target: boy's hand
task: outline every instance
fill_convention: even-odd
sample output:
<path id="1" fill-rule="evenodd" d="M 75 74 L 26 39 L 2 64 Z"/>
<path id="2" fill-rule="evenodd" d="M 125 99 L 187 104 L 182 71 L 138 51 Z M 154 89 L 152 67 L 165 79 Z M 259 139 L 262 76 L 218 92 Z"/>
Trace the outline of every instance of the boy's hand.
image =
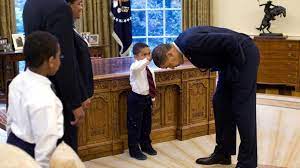
<path id="1" fill-rule="evenodd" d="M 79 126 L 83 121 L 84 119 L 85 113 L 82 107 L 83 106 L 79 107 L 78 108 L 73 110 L 73 114 L 75 119 L 74 121 L 71 121 L 71 125 Z"/>

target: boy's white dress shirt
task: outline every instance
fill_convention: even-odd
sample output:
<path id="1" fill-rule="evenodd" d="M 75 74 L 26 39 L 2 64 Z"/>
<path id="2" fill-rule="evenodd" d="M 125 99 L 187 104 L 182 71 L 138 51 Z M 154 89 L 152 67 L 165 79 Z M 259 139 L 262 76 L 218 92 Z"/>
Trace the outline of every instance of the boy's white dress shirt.
<path id="1" fill-rule="evenodd" d="M 134 60 L 136 61 L 132 63 L 130 67 L 130 84 L 132 88 L 132 91 L 138 94 L 143 95 L 148 95 L 149 93 L 149 86 L 147 77 L 147 73 L 146 68 L 150 63 L 150 61 L 146 58 L 142 60 Z M 155 86 L 156 86 L 154 71 L 150 68 L 148 67 L 152 75 Z"/>
<path id="2" fill-rule="evenodd" d="M 56 146 L 57 140 L 63 136 L 63 124 L 62 103 L 52 90 L 51 87 L 51 82 L 48 78 L 33 72 L 28 69 L 14 78 L 9 86 L 7 121 L 7 133 L 13 132 L 17 137 L 29 143 L 35 144 L 35 160 L 44 168 L 49 167 L 49 160 Z"/>

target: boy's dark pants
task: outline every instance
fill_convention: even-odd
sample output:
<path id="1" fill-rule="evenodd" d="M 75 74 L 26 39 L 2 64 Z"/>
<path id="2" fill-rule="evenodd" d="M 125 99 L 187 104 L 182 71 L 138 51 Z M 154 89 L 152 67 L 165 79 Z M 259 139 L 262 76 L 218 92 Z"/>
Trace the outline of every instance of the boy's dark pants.
<path id="1" fill-rule="evenodd" d="M 130 92 L 128 96 L 127 103 L 127 117 L 128 139 L 128 147 L 130 148 L 135 147 L 139 144 L 150 144 L 151 142 L 150 135 L 151 131 L 152 119 L 152 101 L 150 96 L 139 95 L 139 94 L 132 92 Z"/>

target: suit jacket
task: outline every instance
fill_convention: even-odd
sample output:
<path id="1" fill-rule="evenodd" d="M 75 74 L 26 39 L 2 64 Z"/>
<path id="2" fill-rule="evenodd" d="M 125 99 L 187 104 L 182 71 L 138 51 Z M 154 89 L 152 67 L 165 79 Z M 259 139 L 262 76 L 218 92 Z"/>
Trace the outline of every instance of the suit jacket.
<path id="1" fill-rule="evenodd" d="M 75 36 L 75 40 L 76 56 L 79 64 L 79 68 L 83 81 L 81 85 L 83 94 L 87 98 L 89 98 L 93 96 L 94 91 L 93 74 L 91 61 L 90 54 L 87 42 L 74 30 Z M 85 98 L 83 101 L 86 100 Z"/>
<path id="2" fill-rule="evenodd" d="M 27 35 L 35 31 L 39 30 L 43 31 L 47 31 L 51 33 L 57 37 L 59 41 L 61 49 L 61 65 L 57 73 L 49 79 L 54 83 L 57 92 L 57 96 L 62 100 L 64 106 L 64 110 L 68 111 L 80 107 L 84 96 L 82 93 L 80 84 L 82 80 L 79 70 L 77 57 L 75 55 L 76 52 L 74 44 L 75 39 L 73 29 L 73 18 L 71 9 L 64 0 L 27 0 L 25 3 L 23 13 L 23 19 L 25 35 Z"/>
<path id="3" fill-rule="evenodd" d="M 181 51 L 193 64 L 199 68 L 213 68 L 222 69 L 226 64 L 230 64 L 234 65 L 239 68 L 245 63 L 245 56 L 241 44 L 244 40 L 249 39 L 249 36 L 239 33 L 233 31 L 228 29 L 206 26 L 200 26 L 188 29 L 184 32 L 180 34 L 174 42 Z"/>

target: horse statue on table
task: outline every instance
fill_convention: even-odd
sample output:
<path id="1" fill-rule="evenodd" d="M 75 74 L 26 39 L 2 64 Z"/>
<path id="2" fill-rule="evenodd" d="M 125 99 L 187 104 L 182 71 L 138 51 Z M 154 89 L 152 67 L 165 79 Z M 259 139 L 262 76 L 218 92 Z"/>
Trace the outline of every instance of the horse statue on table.
<path id="1" fill-rule="evenodd" d="M 264 10 L 265 14 L 262 20 L 260 27 L 256 28 L 257 30 L 262 31 L 265 35 L 265 28 L 270 34 L 273 33 L 269 30 L 271 26 L 271 22 L 272 20 L 276 20 L 275 17 L 278 16 L 283 17 L 281 16 L 286 17 L 286 8 L 285 8 L 281 6 L 277 6 L 272 4 L 272 1 L 268 1 L 266 2 L 268 3 L 259 5 L 260 6 L 265 6 Z"/>

